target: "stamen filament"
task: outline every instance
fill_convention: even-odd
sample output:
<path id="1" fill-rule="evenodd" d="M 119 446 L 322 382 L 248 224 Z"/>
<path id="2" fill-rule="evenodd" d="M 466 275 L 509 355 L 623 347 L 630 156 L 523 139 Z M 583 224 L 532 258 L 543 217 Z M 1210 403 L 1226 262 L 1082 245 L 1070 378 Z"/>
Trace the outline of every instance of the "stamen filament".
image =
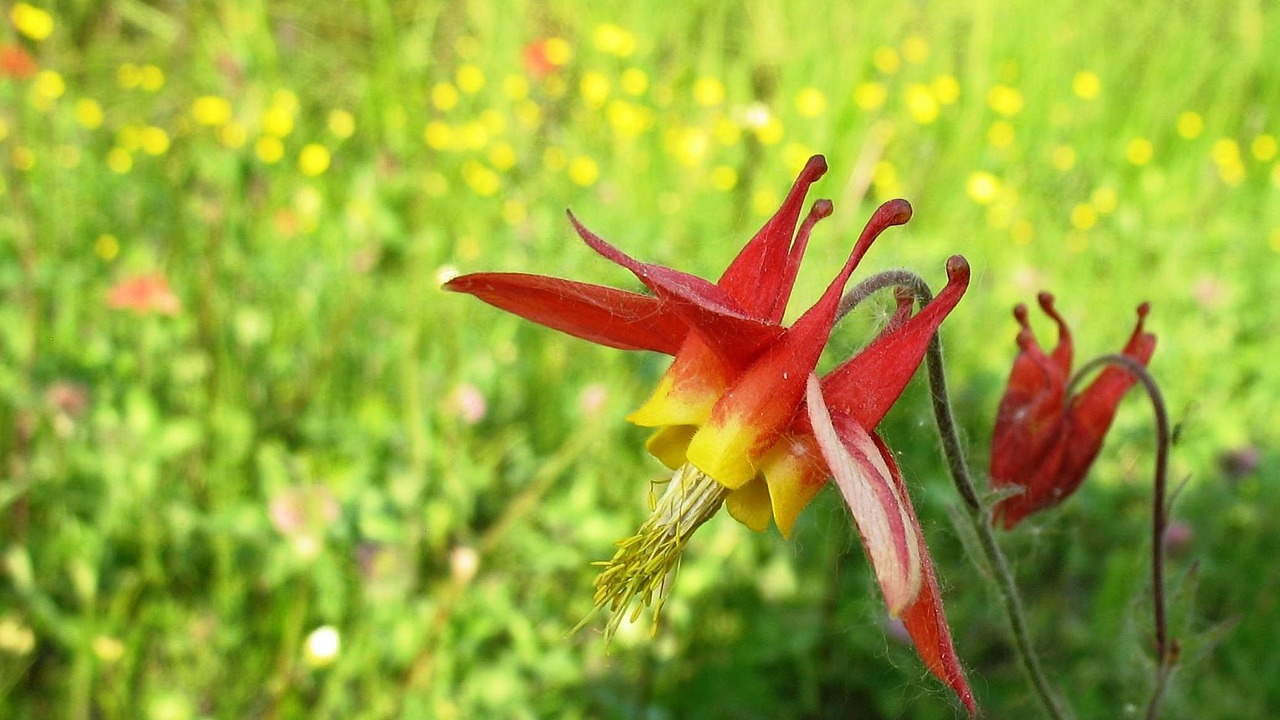
<path id="1" fill-rule="evenodd" d="M 596 590 L 594 599 L 596 609 L 608 608 L 612 614 L 605 627 L 606 640 L 614 634 L 625 616 L 633 623 L 645 607 L 654 607 L 654 619 L 651 633 L 656 633 L 658 617 L 671 585 L 671 574 L 678 564 L 681 552 L 693 533 L 719 510 L 730 490 L 709 477 L 687 462 L 676 470 L 652 513 L 635 534 L 616 543 L 618 549 L 610 561 L 593 563 L 603 568 L 594 583 Z"/>

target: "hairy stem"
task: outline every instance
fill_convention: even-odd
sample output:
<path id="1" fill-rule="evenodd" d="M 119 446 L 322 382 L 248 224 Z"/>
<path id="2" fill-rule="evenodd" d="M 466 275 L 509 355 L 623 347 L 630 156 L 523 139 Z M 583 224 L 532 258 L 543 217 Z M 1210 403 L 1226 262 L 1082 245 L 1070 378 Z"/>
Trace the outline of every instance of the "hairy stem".
<path id="1" fill-rule="evenodd" d="M 1130 357 L 1118 354 L 1110 354 L 1093 359 L 1078 370 L 1068 387 L 1068 396 L 1084 377 L 1093 371 L 1108 365 L 1118 366 L 1133 375 L 1143 386 L 1152 405 L 1156 428 L 1156 459 L 1153 486 L 1152 519 L 1152 589 L 1157 663 L 1153 691 L 1145 716 L 1146 720 L 1156 720 L 1159 716 L 1168 679 L 1176 663 L 1177 643 L 1168 638 L 1164 581 L 1164 537 L 1168 521 L 1167 492 L 1167 471 L 1170 442 L 1170 430 L 1167 410 L 1157 383 L 1143 364 Z"/>

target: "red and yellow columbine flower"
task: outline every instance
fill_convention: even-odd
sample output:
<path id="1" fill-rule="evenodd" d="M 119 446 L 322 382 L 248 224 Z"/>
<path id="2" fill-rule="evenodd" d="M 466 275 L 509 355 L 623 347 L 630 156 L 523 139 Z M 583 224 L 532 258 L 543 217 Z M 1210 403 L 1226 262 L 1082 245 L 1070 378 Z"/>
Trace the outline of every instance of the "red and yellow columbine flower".
<path id="1" fill-rule="evenodd" d="M 882 204 L 864 229 L 844 266 L 817 302 L 788 328 L 782 320 L 811 231 L 832 210 L 830 201 L 816 200 L 802 224 L 798 219 L 809 187 L 826 171 L 825 159 L 817 155 L 807 163 L 781 207 L 715 282 L 630 257 L 570 218 L 582 239 L 600 254 L 632 271 L 653 294 L 646 295 L 551 277 L 513 273 L 482 273 L 457 277 L 445 285 L 536 322 L 613 348 L 653 350 L 673 355 L 675 360 L 648 401 L 628 419 L 655 429 L 647 448 L 675 472 L 653 513 L 636 534 L 624 540 L 597 580 L 596 606 L 612 610 L 611 631 L 638 597 L 632 618 L 646 605 L 662 606 L 668 577 L 690 535 L 724 505 L 742 523 L 761 531 L 773 520 L 789 536 L 798 515 L 829 477 L 834 477 L 854 516 L 891 615 L 903 619 L 929 669 L 954 689 L 972 712 L 972 697 L 955 656 L 921 530 L 892 455 L 873 431 L 917 369 L 931 335 L 968 288 L 968 265 L 959 255 L 948 261 L 949 286 L 914 317 L 905 297 L 889 324 L 867 348 L 818 381 L 813 372 L 837 317 L 840 298 L 853 269 L 884 229 L 910 219 L 911 206 L 901 199 Z"/>
<path id="2" fill-rule="evenodd" d="M 1059 343 L 1052 353 L 1046 354 L 1040 347 L 1029 324 L 1027 306 L 1019 304 L 1014 314 L 1021 327 L 1017 340 L 1020 351 L 1012 370 L 1007 389 L 998 409 L 993 436 L 990 476 L 995 487 L 1021 489 L 1020 493 L 1005 498 L 996 505 L 994 514 L 1007 530 L 1017 525 L 1026 515 L 1056 505 L 1078 488 L 1099 451 L 1124 394 L 1138 381 L 1121 367 L 1111 366 L 1102 371 L 1085 390 L 1069 398 L 1065 396 L 1071 372 L 1073 350 L 1071 334 L 1053 304 L 1053 295 L 1042 292 L 1038 298 L 1041 307 L 1058 325 Z M 1145 302 L 1137 310 L 1138 322 L 1122 353 L 1146 367 L 1155 349 L 1156 337 L 1144 331 L 1144 321 L 1150 307 Z"/>

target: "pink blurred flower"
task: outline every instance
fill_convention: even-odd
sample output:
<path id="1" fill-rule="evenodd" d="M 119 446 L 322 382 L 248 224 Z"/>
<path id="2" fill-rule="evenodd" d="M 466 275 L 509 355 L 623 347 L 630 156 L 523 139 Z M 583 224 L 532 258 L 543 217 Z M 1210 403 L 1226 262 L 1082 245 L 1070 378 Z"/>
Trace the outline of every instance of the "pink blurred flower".
<path id="1" fill-rule="evenodd" d="M 167 279 L 159 273 L 153 273 L 130 278 L 118 283 L 109 290 L 107 302 L 110 308 L 120 310 L 130 310 L 140 315 L 154 313 L 173 316 L 181 311 L 181 301 L 170 289 Z"/>
<path id="2" fill-rule="evenodd" d="M 447 398 L 445 405 L 448 414 L 461 420 L 468 425 L 473 425 L 481 421 L 487 413 L 487 403 L 483 394 L 475 385 L 468 383 L 463 383 L 454 388 Z"/>

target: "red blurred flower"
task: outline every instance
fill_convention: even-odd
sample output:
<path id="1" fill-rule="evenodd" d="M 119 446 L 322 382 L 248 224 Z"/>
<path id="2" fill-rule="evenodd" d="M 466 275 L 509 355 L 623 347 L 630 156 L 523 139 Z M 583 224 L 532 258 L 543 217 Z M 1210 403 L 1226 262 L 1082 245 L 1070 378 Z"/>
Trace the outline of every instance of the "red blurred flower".
<path id="1" fill-rule="evenodd" d="M 1008 387 L 998 409 L 992 441 L 991 478 L 996 488 L 1019 488 L 1023 491 L 1002 500 L 995 506 L 995 518 L 1010 530 L 1026 515 L 1058 504 L 1078 488 L 1098 453 L 1124 394 L 1138 381 L 1121 367 L 1111 366 L 1102 371 L 1086 389 L 1067 399 L 1073 352 L 1070 331 L 1054 307 L 1052 294 L 1040 293 L 1039 305 L 1058 324 L 1059 342 L 1051 354 L 1046 354 L 1039 346 L 1029 324 L 1027 306 L 1019 304 L 1014 313 L 1021 327 L 1017 340 L 1020 350 L 1011 372 Z M 1145 302 L 1138 309 L 1138 322 L 1122 353 L 1145 366 L 1155 350 L 1156 337 L 1144 331 L 1144 322 L 1150 306 Z"/>
<path id="2" fill-rule="evenodd" d="M 138 276 L 120 282 L 109 290 L 107 301 L 109 308 L 121 310 L 130 310 L 139 314 L 155 313 L 173 316 L 181 310 L 181 302 L 171 290 L 167 280 L 163 275 L 157 273 Z"/>
<path id="3" fill-rule="evenodd" d="M 638 534 L 623 541 L 597 581 L 596 605 L 612 609 L 615 624 L 636 596 L 661 608 L 665 580 L 691 533 L 725 504 L 733 516 L 758 531 L 774 520 L 788 536 L 798 514 L 832 475 L 849 505 L 892 616 L 901 616 L 928 667 L 955 690 L 972 712 L 972 698 L 955 655 L 920 528 L 891 452 L 873 431 L 918 368 L 931 335 L 962 296 L 970 279 L 967 263 L 957 255 L 948 262 L 949 284 L 937 298 L 913 317 L 909 299 L 901 298 L 894 319 L 868 347 L 819 381 L 813 372 L 834 324 L 841 294 L 856 265 L 884 229 L 907 222 L 912 210 L 903 199 L 885 203 L 876 211 L 843 267 L 814 306 L 787 328 L 781 322 L 812 227 L 833 210 L 829 201 L 817 200 L 797 233 L 796 228 L 808 188 L 826 171 L 825 159 L 815 155 L 805 167 L 779 210 L 743 249 L 716 283 L 672 269 L 634 260 L 570 218 L 582 239 L 600 254 L 632 271 L 652 296 L 551 277 L 514 273 L 480 273 L 453 278 L 445 288 L 470 294 L 521 317 L 612 348 L 652 350 L 675 356 L 649 401 L 628 419 L 656 429 L 647 448 L 675 472 L 665 494 Z"/>
<path id="4" fill-rule="evenodd" d="M 562 64 L 554 51 L 552 44 L 559 41 L 552 39 L 540 39 L 527 43 L 523 50 L 523 60 L 526 72 L 536 78 L 541 78 L 551 74 L 560 68 Z"/>
<path id="5" fill-rule="evenodd" d="M 2 45 L 0 49 L 0 77 L 4 77 L 16 79 L 28 79 L 34 76 L 38 69 L 38 65 L 34 58 L 21 47 L 17 45 Z"/>

